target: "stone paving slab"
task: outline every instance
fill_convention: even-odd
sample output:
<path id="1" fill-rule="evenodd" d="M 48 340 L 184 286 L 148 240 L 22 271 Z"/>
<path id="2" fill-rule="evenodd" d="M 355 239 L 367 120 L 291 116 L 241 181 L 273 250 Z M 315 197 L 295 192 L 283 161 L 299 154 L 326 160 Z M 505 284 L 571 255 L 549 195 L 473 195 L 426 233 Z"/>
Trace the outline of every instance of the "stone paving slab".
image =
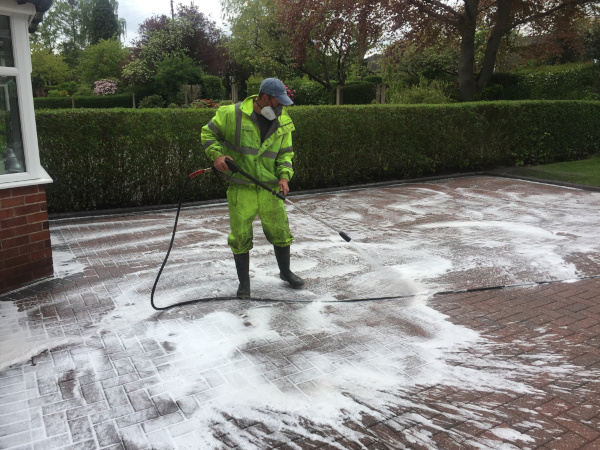
<path id="1" fill-rule="evenodd" d="M 315 253 L 322 276 L 308 279 L 309 287 L 305 293 L 290 292 L 277 281 L 275 269 L 267 265 L 268 257 L 252 259 L 256 291 L 270 293 L 277 301 L 208 301 L 160 312 L 149 312 L 148 296 L 172 226 L 172 214 L 152 212 L 129 219 L 113 217 L 74 220 L 50 224 L 56 248 L 74 256 L 66 271 L 53 279 L 1 296 L 0 341 L 27 345 L 31 357 L 0 370 L 0 449 L 350 448 L 497 448 L 600 449 L 600 286 L 598 253 L 585 252 L 580 236 L 555 239 L 562 246 L 569 239 L 583 250 L 566 256 L 578 269 L 580 278 L 566 282 L 532 283 L 547 274 L 535 267 L 524 268 L 522 255 L 516 258 L 511 273 L 486 265 L 485 248 L 479 254 L 472 242 L 456 237 L 449 245 L 456 254 L 478 254 L 483 267 L 443 272 L 435 279 L 441 290 L 414 295 L 410 289 L 394 299 L 365 302 L 343 302 L 365 283 L 382 281 L 372 276 L 374 264 L 355 270 L 360 258 L 345 252 L 315 228 L 295 245 L 307 260 Z M 448 217 L 416 211 L 428 208 L 433 197 L 448 196 L 460 215 L 464 204 L 491 198 L 481 209 L 516 207 L 496 204 L 507 197 L 530 203 L 531 217 L 577 216 L 577 206 L 599 205 L 597 194 L 511 180 L 480 177 L 343 194 L 331 214 L 358 241 L 375 245 L 378 239 L 394 251 L 377 253 L 386 269 L 407 256 L 392 245 L 400 235 L 408 239 L 420 223 L 436 243 L 451 237 L 434 233 Z M 194 282 L 218 296 L 235 290 L 234 269 L 224 243 L 228 223 L 225 208 L 188 210 L 191 219 L 182 221 L 176 246 L 194 250 L 201 241 L 203 253 L 175 253 L 159 293 L 161 301 L 177 295 L 179 300 L 197 298 Z M 414 222 L 392 222 L 399 198 L 413 210 Z M 321 215 L 333 195 L 303 198 Z M 574 200 L 572 212 L 564 203 L 542 205 L 541 196 Z M 254 254 L 266 256 L 270 248 L 258 236 Z M 372 296 L 387 297 L 390 289 L 379 284 Z M 361 210 L 347 199 L 352 198 L 370 212 L 351 222 Z M 502 283 L 521 286 L 501 289 L 473 290 Z M 286 302 L 303 296 L 315 303 Z M 516 208 L 509 217 L 519 220 Z"/>

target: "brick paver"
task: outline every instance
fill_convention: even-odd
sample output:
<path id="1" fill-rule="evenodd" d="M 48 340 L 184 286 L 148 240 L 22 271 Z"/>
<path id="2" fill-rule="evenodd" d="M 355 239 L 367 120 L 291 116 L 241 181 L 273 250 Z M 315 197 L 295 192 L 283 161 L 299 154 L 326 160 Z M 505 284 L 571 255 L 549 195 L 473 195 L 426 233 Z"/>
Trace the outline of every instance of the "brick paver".
<path id="1" fill-rule="evenodd" d="M 0 340 L 14 337 L 30 346 L 33 357 L 0 371 L 0 448 L 47 449 L 254 448 L 444 448 L 530 448 L 553 449 L 600 448 L 600 284 L 598 255 L 579 255 L 586 277 L 572 282 L 526 285 L 518 287 L 356 303 L 300 303 L 244 301 L 204 302 L 146 315 L 140 320 L 127 315 L 129 303 L 148 302 L 149 291 L 163 254 L 173 215 L 148 212 L 128 221 L 116 216 L 51 223 L 56 248 L 73 253 L 82 271 L 3 295 L 3 314 L 0 318 Z M 214 239 L 192 229 L 200 224 L 215 230 L 227 230 L 226 210 L 200 210 L 187 222 L 183 219 L 178 247 L 195 246 L 200 239 L 209 252 L 194 263 L 176 251 L 172 262 L 189 268 L 184 276 L 165 277 L 160 294 L 162 301 L 175 291 L 185 300 L 198 294 L 188 289 L 208 269 L 215 295 L 223 295 L 232 285 L 233 270 L 222 232 Z M 440 190 L 449 185 L 465 197 L 468 189 L 519 192 L 533 189 L 527 182 L 476 178 L 437 183 L 423 188 Z M 496 284 L 506 276 L 484 267 L 467 280 L 457 272 L 441 276 L 445 285 L 461 289 Z M 389 226 L 376 214 L 351 225 L 353 234 L 371 240 L 368 227 Z M 333 274 L 325 287 L 312 280 L 311 292 L 330 292 L 349 274 Z M 391 203 L 389 192 L 363 191 L 364 202 Z M 341 267 L 351 267 L 355 260 L 340 252 L 333 256 Z M 561 196 L 564 188 L 534 185 L 543 192 Z M 276 401 L 262 404 L 251 393 L 271 394 Z M 272 270 L 256 266 L 257 286 L 260 291 L 263 271 Z M 275 294 L 287 296 L 287 290 L 274 283 Z M 206 341 L 209 345 L 199 348 L 185 343 Z M 425 217 L 425 223 L 439 223 L 440 217 Z M 269 249 L 259 240 L 255 253 Z M 260 409 L 246 410 L 245 404 L 261 404 Z M 369 271 L 357 274 L 369 282 Z"/>

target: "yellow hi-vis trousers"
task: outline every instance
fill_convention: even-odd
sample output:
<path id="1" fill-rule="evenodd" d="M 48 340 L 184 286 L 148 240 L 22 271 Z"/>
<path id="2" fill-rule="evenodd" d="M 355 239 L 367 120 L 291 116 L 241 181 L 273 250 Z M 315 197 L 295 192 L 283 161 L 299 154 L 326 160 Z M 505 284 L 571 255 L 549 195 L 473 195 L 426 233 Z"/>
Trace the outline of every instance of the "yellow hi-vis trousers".
<path id="1" fill-rule="evenodd" d="M 252 224 L 257 215 L 260 219 L 265 236 L 272 245 L 283 247 L 289 246 L 293 241 L 293 237 L 290 231 L 289 224 L 284 202 L 271 193 L 255 185 L 244 185 L 242 186 L 230 186 L 227 191 L 230 223 L 231 232 L 228 237 L 228 243 L 234 254 L 243 254 L 253 248 L 253 229 Z"/>

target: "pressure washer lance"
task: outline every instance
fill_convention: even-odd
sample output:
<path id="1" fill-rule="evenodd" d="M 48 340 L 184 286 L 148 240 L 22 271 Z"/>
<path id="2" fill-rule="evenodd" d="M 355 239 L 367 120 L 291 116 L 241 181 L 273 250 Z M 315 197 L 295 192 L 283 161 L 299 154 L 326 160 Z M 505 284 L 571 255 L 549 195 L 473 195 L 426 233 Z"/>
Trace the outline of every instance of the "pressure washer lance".
<path id="1" fill-rule="evenodd" d="M 183 306 L 201 301 L 215 300 L 214 298 L 200 299 L 186 301 L 164 307 L 157 307 L 154 302 L 154 295 L 160 278 L 171 252 L 174 242 L 181 208 L 188 183 L 191 179 L 203 174 L 212 172 L 216 174 L 218 173 L 217 169 L 213 167 L 198 170 L 190 174 L 186 179 L 181 192 L 171 238 L 166 255 L 160 268 L 152 288 L 150 297 L 151 301 L 151 305 L 155 310 L 162 311 L 178 306 Z M 337 232 L 346 242 L 350 242 L 351 238 L 346 233 L 337 230 L 329 224 L 300 207 L 284 196 L 282 192 L 277 192 L 269 187 L 261 181 L 256 179 L 249 174 L 242 170 L 231 160 L 225 160 L 231 172 L 239 172 L 240 174 L 282 200 L 288 202 L 306 214 L 311 217 Z M 267 301 L 267 299 L 262 300 Z"/>
<path id="2" fill-rule="evenodd" d="M 277 197 L 284 201 L 286 201 L 293 206 L 337 233 L 347 242 L 351 242 L 351 238 L 345 233 L 336 229 L 326 222 L 310 213 L 290 200 L 281 192 L 276 192 L 276 190 L 271 188 L 251 175 L 241 169 L 233 160 L 225 159 L 227 165 L 231 172 L 240 174 L 264 189 L 270 192 Z"/>

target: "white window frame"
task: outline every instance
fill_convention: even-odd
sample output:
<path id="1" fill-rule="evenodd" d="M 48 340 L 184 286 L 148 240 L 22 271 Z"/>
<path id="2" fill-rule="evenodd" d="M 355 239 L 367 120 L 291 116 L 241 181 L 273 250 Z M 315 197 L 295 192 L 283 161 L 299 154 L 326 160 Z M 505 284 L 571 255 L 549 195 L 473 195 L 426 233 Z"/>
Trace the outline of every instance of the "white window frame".
<path id="1" fill-rule="evenodd" d="M 23 5 L 9 4 L 4 1 L 0 1 L 0 15 L 9 16 L 12 39 L 14 63 L 14 67 L 0 67 L 0 76 L 16 77 L 17 90 L 25 164 L 25 172 L 12 174 L 0 174 L 0 189 L 52 183 L 52 179 L 42 167 L 40 163 L 31 78 L 32 69 L 29 42 L 29 23 L 36 13 L 34 5 L 27 3 Z"/>

